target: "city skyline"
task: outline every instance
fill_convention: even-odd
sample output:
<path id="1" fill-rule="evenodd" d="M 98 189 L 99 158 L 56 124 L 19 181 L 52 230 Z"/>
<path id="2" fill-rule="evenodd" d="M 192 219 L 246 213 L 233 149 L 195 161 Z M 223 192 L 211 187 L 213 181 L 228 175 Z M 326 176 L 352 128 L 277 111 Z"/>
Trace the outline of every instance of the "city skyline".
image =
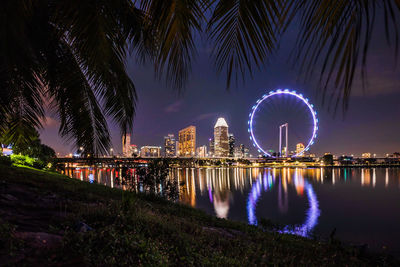
<path id="1" fill-rule="evenodd" d="M 131 134 L 126 134 L 126 141 L 122 136 L 121 150 L 114 148 L 119 146 L 117 145 L 110 149 L 110 154 L 116 155 L 129 156 L 129 157 L 133 155 L 133 152 L 138 155 L 140 155 L 140 149 L 137 147 L 161 147 L 160 155 L 165 155 L 165 146 L 167 138 L 171 138 L 175 143 L 174 149 L 177 149 L 173 153 L 177 156 L 179 156 L 179 143 L 177 138 L 175 142 L 175 133 L 170 133 L 170 132 L 164 136 L 161 142 L 149 143 L 138 143 L 132 144 L 131 139 Z M 213 141 L 215 132 L 211 131 L 219 123 L 223 123 L 217 120 L 223 119 L 225 125 L 226 123 L 225 119 L 221 117 L 218 118 L 212 118 L 216 122 L 214 126 L 209 125 L 210 134 L 209 135 L 213 137 L 205 140 L 207 141 L 203 143 L 197 143 L 196 141 L 198 137 L 197 132 L 198 128 L 195 126 L 189 126 L 183 129 L 177 131 L 179 138 L 179 132 L 186 129 L 191 127 L 195 127 L 195 143 L 191 155 L 197 155 L 198 148 L 205 146 L 208 152 L 212 152 L 213 150 L 210 143 L 212 138 Z M 392 151 L 388 151 L 387 153 L 378 154 L 373 151 L 369 150 L 364 150 L 358 154 L 356 153 L 343 153 L 341 152 L 332 154 L 339 156 L 343 155 L 356 156 L 364 159 L 364 154 L 370 154 L 375 156 L 382 157 L 398 152 L 397 150 Z M 234 147 L 238 153 L 238 151 L 244 143 L 246 143 L 247 139 L 243 140 L 238 140 L 233 137 L 233 133 L 227 131 L 228 135 L 227 142 L 232 137 L 235 144 Z M 250 148 L 250 153 L 253 153 L 255 157 L 259 156 L 262 154 L 254 149 L 252 145 L 245 145 L 246 148 Z M 291 151 L 298 151 L 298 144 L 293 144 L 293 148 L 289 147 Z M 326 153 L 331 153 L 331 151 L 324 151 L 316 156 L 322 156 Z M 227 143 L 229 150 L 227 156 L 231 157 L 230 152 L 230 143 Z M 310 154 L 315 154 L 312 148 Z M 201 139 L 205 139 L 203 135 Z M 70 154 L 69 152 L 64 155 Z M 171 154 L 169 157 L 173 156 Z M 172 144 L 169 145 L 172 147 Z"/>
<path id="2" fill-rule="evenodd" d="M 162 147 L 162 151 L 161 155 L 165 153 L 165 142 L 166 138 L 171 136 L 174 138 L 175 133 L 171 134 L 170 132 L 163 136 L 162 140 L 157 142 L 151 143 L 137 143 L 133 141 L 134 144 L 132 144 L 131 139 L 131 134 L 126 134 L 126 142 L 124 145 L 124 137 L 122 137 L 122 141 L 120 147 L 120 151 L 118 148 L 118 142 L 111 148 L 110 153 L 117 155 L 124 155 L 127 153 L 127 149 L 129 149 L 129 154 L 130 156 L 135 148 L 135 153 L 140 154 L 140 148 L 138 151 L 137 147 L 147 146 Z M 343 155 L 355 155 L 359 157 L 364 157 L 363 154 L 371 154 L 377 156 L 387 156 L 387 154 L 392 154 L 396 152 L 400 149 L 386 152 L 387 153 L 376 153 L 371 150 L 365 149 L 358 153 L 347 153 L 341 152 L 335 153 L 327 150 L 319 153 L 318 156 L 322 156 L 326 153 L 331 153 L 338 156 Z M 199 147 L 206 146 L 209 152 L 211 152 L 210 146 L 210 142 L 211 138 L 206 139 L 206 142 L 200 143 L 196 143 L 194 147 L 195 152 Z M 257 152 L 251 144 L 250 141 L 250 145 L 246 145 L 246 147 L 250 148 L 250 153 L 253 153 L 255 155 L 261 155 L 261 153 Z M 235 140 L 237 149 L 242 143 L 248 143 L 246 138 L 243 140 Z M 293 151 L 297 151 L 297 144 L 293 144 L 293 148 L 288 147 Z M 209 136 L 212 136 L 212 140 L 213 138 L 212 125 L 208 127 L 210 128 L 210 132 Z M 178 155 L 178 145 L 179 143 L 176 138 L 176 155 Z M 208 136 L 201 136 L 202 141 Z M 193 126 L 196 130 L 197 131 L 199 127 Z M 311 154 L 317 154 L 313 152 L 311 148 Z M 198 136 L 196 131 L 196 141 Z M 229 137 L 233 133 L 229 132 Z M 66 156 L 71 153 L 65 153 Z M 214 118 L 210 119 L 213 120 L 217 120 Z M 176 132 L 179 133 L 179 130 Z"/>
<path id="3" fill-rule="evenodd" d="M 239 83 L 228 91 L 223 80 L 218 77 L 210 66 L 208 46 L 199 49 L 199 56 L 186 90 L 179 91 L 154 78 L 152 66 L 142 67 L 134 63 L 132 59 L 128 60 L 128 70 L 139 89 L 137 109 L 132 134 L 132 144 L 163 146 L 163 137 L 169 133 L 176 133 L 186 125 L 197 125 L 198 144 L 207 144 L 211 134 L 209 128 L 218 117 L 223 117 L 228 121 L 237 141 L 252 149 L 247 130 L 247 118 L 251 108 L 259 97 L 269 91 L 281 88 L 289 88 L 307 96 L 315 106 L 320 120 L 319 136 L 309 152 L 322 155 L 327 151 L 336 154 L 351 154 L 360 155 L 367 152 L 382 155 L 400 150 L 400 124 L 393 122 L 393 118 L 400 118 L 400 106 L 398 102 L 400 95 L 399 87 L 400 81 L 399 68 L 394 68 L 395 62 L 391 52 L 382 41 L 385 33 L 376 33 L 370 47 L 371 56 L 367 68 L 368 82 L 364 92 L 362 82 L 355 82 L 348 110 L 344 116 L 340 108 L 336 111 L 326 103 L 322 106 L 322 101 L 317 92 L 315 81 L 303 81 L 291 65 L 282 59 L 291 51 L 291 42 L 295 40 L 296 29 L 290 29 L 276 56 L 244 85 Z M 69 144 L 58 136 L 58 122 L 48 115 L 47 123 L 41 132 L 42 140 L 61 154 L 67 154 L 73 151 Z M 122 151 L 120 131 L 111 123 L 110 125 L 113 147 L 117 151 Z"/>

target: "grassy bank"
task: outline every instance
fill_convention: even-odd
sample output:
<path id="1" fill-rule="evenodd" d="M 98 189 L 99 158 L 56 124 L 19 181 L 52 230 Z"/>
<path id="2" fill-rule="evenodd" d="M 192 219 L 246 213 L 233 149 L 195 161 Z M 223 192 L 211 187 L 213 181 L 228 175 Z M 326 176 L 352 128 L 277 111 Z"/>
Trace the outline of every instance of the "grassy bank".
<path id="1" fill-rule="evenodd" d="M 12 265 L 59 265 L 64 266 L 75 265 L 135 265 L 139 263 L 145 265 L 249 265 L 269 264 L 292 265 L 375 265 L 396 264 L 394 260 L 384 255 L 372 255 L 355 248 L 345 248 L 336 243 L 324 243 L 295 236 L 265 232 L 253 226 L 215 218 L 195 209 L 182 205 L 169 202 L 156 197 L 140 195 L 72 179 L 62 175 L 25 168 L 0 166 L 0 262 Z"/>

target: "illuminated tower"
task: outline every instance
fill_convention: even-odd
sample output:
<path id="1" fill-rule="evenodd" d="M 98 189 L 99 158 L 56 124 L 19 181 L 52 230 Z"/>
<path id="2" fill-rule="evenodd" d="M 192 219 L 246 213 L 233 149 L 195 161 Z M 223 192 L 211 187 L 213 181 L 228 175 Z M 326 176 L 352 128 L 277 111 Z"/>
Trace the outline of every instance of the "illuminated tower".
<path id="1" fill-rule="evenodd" d="M 280 156 L 284 155 L 286 158 L 288 155 L 288 123 L 282 124 L 284 125 L 279 126 L 279 154 Z M 282 150 L 282 128 L 285 128 L 285 138 L 286 140 L 285 145 L 285 146 Z"/>
<path id="2" fill-rule="evenodd" d="M 129 134 L 127 134 L 122 137 L 122 152 L 124 157 L 128 157 L 129 156 L 131 140 L 131 135 Z"/>
<path id="3" fill-rule="evenodd" d="M 303 156 L 304 154 L 305 153 L 301 153 L 304 151 L 305 147 L 303 143 L 298 143 L 296 146 L 296 152 L 297 156 Z"/>
<path id="4" fill-rule="evenodd" d="M 179 131 L 179 156 L 182 157 L 191 157 L 195 156 L 196 142 L 196 127 L 194 126 L 190 126 L 186 128 Z"/>
<path id="5" fill-rule="evenodd" d="M 164 153 L 165 157 L 174 157 L 176 154 L 176 143 L 174 134 L 168 134 L 168 136 L 165 136 L 164 139 Z"/>
<path id="6" fill-rule="evenodd" d="M 196 153 L 199 158 L 205 158 L 207 155 L 207 147 L 208 146 L 204 145 L 202 146 L 201 146 L 196 149 Z"/>
<path id="7" fill-rule="evenodd" d="M 209 146 L 210 148 L 209 153 L 209 157 L 213 157 L 215 155 L 214 142 L 214 137 L 213 137 L 209 139 Z"/>
<path id="8" fill-rule="evenodd" d="M 234 134 L 229 134 L 228 136 L 229 152 L 229 157 L 233 157 L 234 156 L 235 146 L 235 139 L 233 135 Z"/>
<path id="9" fill-rule="evenodd" d="M 228 126 L 224 118 L 220 117 L 217 121 L 214 127 L 214 144 L 215 156 L 218 157 L 227 157 L 229 153 L 228 129 Z"/>

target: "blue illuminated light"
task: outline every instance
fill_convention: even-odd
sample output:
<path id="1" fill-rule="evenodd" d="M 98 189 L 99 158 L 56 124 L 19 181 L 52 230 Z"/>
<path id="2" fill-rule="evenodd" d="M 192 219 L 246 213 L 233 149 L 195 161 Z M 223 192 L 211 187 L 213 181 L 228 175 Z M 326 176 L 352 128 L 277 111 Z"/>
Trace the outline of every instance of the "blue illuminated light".
<path id="1" fill-rule="evenodd" d="M 317 125 L 318 121 L 317 116 L 316 118 L 317 112 L 313 109 L 314 105 L 309 103 L 309 101 L 306 97 L 305 99 L 302 94 L 297 94 L 296 91 L 290 91 L 287 89 L 283 90 L 279 89 L 278 90 L 269 92 L 268 95 L 263 95 L 262 99 L 258 100 L 256 105 L 252 107 L 252 111 L 250 114 L 249 128 L 250 138 L 253 142 L 253 146 L 258 148 L 262 152 L 266 155 L 271 157 L 271 155 L 262 148 L 258 143 L 254 135 L 253 130 L 253 126 L 254 116 L 256 112 L 258 107 L 262 102 L 271 97 L 275 95 L 285 94 L 290 95 L 296 97 L 302 101 L 306 104 L 312 116 L 313 122 L 313 131 L 312 136 L 308 142 L 307 146 L 301 151 L 293 156 L 294 157 L 301 155 L 304 151 L 308 151 L 310 146 L 314 144 L 314 140 L 317 136 L 316 133 L 318 129 Z"/>
<path id="2" fill-rule="evenodd" d="M 309 207 L 306 213 L 306 218 L 303 224 L 289 227 L 287 226 L 282 230 L 278 232 L 299 235 L 304 237 L 308 237 L 310 233 L 315 227 L 317 225 L 320 214 L 319 203 L 316 195 L 311 184 L 302 177 L 294 176 L 295 187 L 298 182 L 303 182 L 308 201 L 308 205 Z M 267 192 L 269 188 L 265 186 L 267 182 L 271 189 L 273 184 L 272 179 L 273 179 L 270 173 L 268 173 L 268 183 L 266 180 L 266 176 L 264 173 L 264 180 L 262 181 L 261 177 L 253 184 L 247 200 L 247 210 L 248 220 L 249 224 L 258 225 L 256 213 L 256 209 L 257 203 L 261 196 L 261 183 L 264 182 L 264 191 Z"/>

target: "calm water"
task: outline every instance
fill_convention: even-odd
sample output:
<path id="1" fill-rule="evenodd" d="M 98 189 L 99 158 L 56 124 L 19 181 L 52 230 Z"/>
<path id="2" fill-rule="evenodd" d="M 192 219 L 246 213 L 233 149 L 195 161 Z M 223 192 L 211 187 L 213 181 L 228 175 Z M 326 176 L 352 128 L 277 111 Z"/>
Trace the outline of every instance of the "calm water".
<path id="1" fill-rule="evenodd" d="M 355 244 L 366 244 L 375 249 L 385 246 L 391 251 L 396 253 L 400 252 L 400 168 L 389 168 L 359 169 L 355 168 L 339 169 L 280 169 L 258 168 L 179 168 L 171 171 L 171 175 L 180 181 L 180 201 L 221 218 L 243 221 L 252 224 L 257 224 L 260 218 L 266 218 L 283 225 L 295 225 L 290 232 L 306 236 L 313 231 L 317 236 L 327 237 L 336 228 L 336 237 Z M 87 181 L 93 181 L 115 187 L 114 179 L 120 174 L 121 170 L 116 169 L 84 168 L 82 169 L 68 169 L 67 174 L 72 177 Z"/>

